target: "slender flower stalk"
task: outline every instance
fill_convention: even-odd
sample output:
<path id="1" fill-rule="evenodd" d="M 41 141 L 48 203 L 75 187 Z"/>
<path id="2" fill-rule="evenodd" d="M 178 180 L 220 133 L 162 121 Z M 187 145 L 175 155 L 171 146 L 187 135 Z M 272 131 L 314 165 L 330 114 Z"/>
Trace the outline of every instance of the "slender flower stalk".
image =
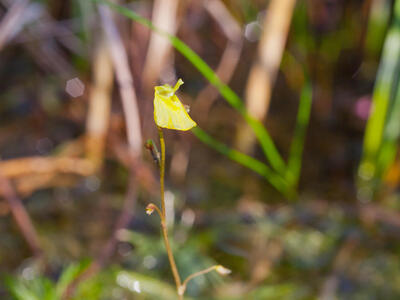
<path id="1" fill-rule="evenodd" d="M 150 150 L 159 167 L 160 173 L 160 181 L 161 211 L 157 205 L 150 203 L 146 208 L 146 212 L 149 216 L 156 210 L 161 220 L 162 233 L 169 261 L 175 282 L 179 300 L 183 300 L 187 285 L 190 280 L 196 277 L 210 272 L 214 270 L 221 275 L 227 275 L 231 271 L 220 265 L 213 266 L 195 273 L 187 277 L 183 283 L 182 283 L 175 261 L 168 237 L 168 229 L 166 224 L 165 187 L 164 183 L 165 173 L 165 142 L 162 128 L 173 129 L 183 131 L 189 130 L 197 125 L 190 117 L 185 110 L 183 105 L 179 100 L 175 93 L 183 82 L 180 78 L 174 88 L 168 85 L 159 86 L 155 87 L 154 110 L 154 119 L 157 126 L 159 135 L 161 152 L 160 158 L 154 144 L 153 146 L 151 142 L 146 143 L 146 147 Z"/>
<path id="2" fill-rule="evenodd" d="M 174 278 L 177 290 L 179 292 L 181 285 L 181 281 L 170 245 L 168 237 L 168 229 L 166 223 L 165 197 L 164 185 L 165 167 L 165 142 L 162 129 L 161 127 L 158 127 L 159 136 L 160 140 L 161 153 L 160 176 L 160 182 L 161 204 L 161 222 L 162 232 L 166 249 Z M 179 295 L 179 299 L 183 299 L 183 295 Z"/>
<path id="3" fill-rule="evenodd" d="M 227 275 L 231 273 L 232 272 L 228 269 L 220 265 L 216 265 L 212 266 L 203 270 L 196 272 L 188 276 L 183 282 L 178 291 L 178 294 L 180 294 L 184 295 L 188 282 L 193 279 L 199 276 L 206 274 L 215 270 L 217 272 L 221 275 Z"/>
<path id="4" fill-rule="evenodd" d="M 163 133 L 162 128 L 157 126 L 159 135 L 161 152 L 161 158 L 159 172 L 160 170 L 160 179 L 161 207 L 162 214 L 165 219 L 166 212 L 165 207 L 165 190 L 164 186 L 165 168 L 165 142 Z"/>

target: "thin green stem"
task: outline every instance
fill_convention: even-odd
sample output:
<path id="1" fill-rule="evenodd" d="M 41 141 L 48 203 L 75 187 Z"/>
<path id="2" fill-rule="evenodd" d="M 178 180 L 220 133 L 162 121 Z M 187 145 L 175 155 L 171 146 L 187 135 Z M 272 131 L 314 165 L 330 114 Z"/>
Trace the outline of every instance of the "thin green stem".
<path id="1" fill-rule="evenodd" d="M 165 165 L 165 142 L 163 134 L 162 128 L 158 127 L 159 136 L 160 140 L 161 156 L 160 173 L 160 185 L 161 201 L 162 213 L 160 214 L 162 231 L 164 242 L 168 256 L 171 268 L 174 278 L 178 294 L 179 300 L 183 299 L 183 294 L 180 293 L 181 287 L 181 281 L 177 267 L 174 258 L 169 241 L 168 236 L 168 231 L 166 223 L 165 200 L 164 193 L 165 195 L 164 187 Z"/>
<path id="2" fill-rule="evenodd" d="M 165 218 L 163 219 L 161 223 L 164 241 L 168 256 L 169 261 L 170 263 L 176 286 L 179 297 L 179 299 L 183 299 L 183 294 L 182 296 L 179 292 L 181 288 L 181 282 L 179 274 L 176 265 L 173 255 L 170 245 L 168 237 L 168 230 L 166 225 Z"/>

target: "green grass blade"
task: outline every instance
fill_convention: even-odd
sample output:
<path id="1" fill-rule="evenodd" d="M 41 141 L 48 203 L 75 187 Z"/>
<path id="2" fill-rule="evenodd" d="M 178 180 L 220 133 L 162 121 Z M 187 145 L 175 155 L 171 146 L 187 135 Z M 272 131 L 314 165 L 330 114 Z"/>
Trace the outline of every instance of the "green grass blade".
<path id="1" fill-rule="evenodd" d="M 22 281 L 10 276 L 6 276 L 5 281 L 5 285 L 8 290 L 15 300 L 40 300 L 40 298 L 24 284 L 23 285 Z"/>
<path id="2" fill-rule="evenodd" d="M 294 137 L 291 145 L 288 163 L 288 172 L 287 177 L 289 181 L 293 184 L 293 188 L 297 186 L 300 174 L 302 162 L 302 157 L 306 132 L 310 117 L 312 102 L 312 87 L 311 82 L 307 80 L 303 88 L 301 93 L 295 130 L 294 133 Z"/>
<path id="3" fill-rule="evenodd" d="M 61 274 L 55 286 L 55 290 L 57 297 L 61 299 L 64 293 L 68 287 L 70 283 L 71 283 L 89 266 L 90 262 L 86 260 L 85 260 L 78 264 L 71 264 L 64 269 Z"/>
<path id="4" fill-rule="evenodd" d="M 167 33 L 154 26 L 149 20 L 140 16 L 131 10 L 104 0 L 94 0 L 94 1 L 105 4 L 112 8 L 115 11 L 147 27 L 168 39 L 173 46 L 195 66 L 198 70 L 209 82 L 215 86 L 228 103 L 240 113 L 252 128 L 260 144 L 267 159 L 273 168 L 282 175 L 284 175 L 286 171 L 285 163 L 275 146 L 271 137 L 266 129 L 261 122 L 249 115 L 241 99 L 233 90 L 223 83 L 211 68 L 189 47 L 185 43 L 175 36 Z"/>
<path id="5" fill-rule="evenodd" d="M 381 149 L 379 153 L 377 172 L 379 176 L 384 176 L 389 167 L 395 159 L 397 151 L 399 136 L 400 138 L 400 85 L 398 81 L 397 86 L 396 96 L 388 114 L 388 119 L 387 123 L 385 127 L 384 138 Z"/>
<path id="6" fill-rule="evenodd" d="M 391 9 L 392 3 L 388 1 L 372 1 L 372 5 L 370 9 L 370 13 L 369 17 L 366 37 L 365 44 L 365 50 L 367 55 L 374 57 L 379 57 L 380 53 L 382 49 L 387 31 L 390 24 L 389 22 L 391 18 Z"/>
<path id="7" fill-rule="evenodd" d="M 293 192 L 290 191 L 287 183 L 282 177 L 272 170 L 266 165 L 258 160 L 243 153 L 239 151 L 232 149 L 223 143 L 220 142 L 213 138 L 200 128 L 196 127 L 191 130 L 197 138 L 201 141 L 222 154 L 226 156 L 232 160 L 248 168 L 259 174 L 269 181 L 276 189 L 286 196 L 290 196 Z"/>
<path id="8" fill-rule="evenodd" d="M 381 148 L 384 143 L 384 134 L 388 113 L 393 97 L 393 92 L 398 76 L 398 66 L 400 54 L 400 0 L 396 0 L 395 7 L 394 19 L 386 38 L 384 44 L 382 57 L 373 94 L 371 114 L 367 123 L 363 148 L 363 154 L 358 173 L 360 181 L 360 188 L 367 187 L 370 189 L 370 185 L 378 180 L 378 158 Z M 387 155 L 385 149 L 384 156 Z M 369 197 L 366 193 L 364 196 Z"/>

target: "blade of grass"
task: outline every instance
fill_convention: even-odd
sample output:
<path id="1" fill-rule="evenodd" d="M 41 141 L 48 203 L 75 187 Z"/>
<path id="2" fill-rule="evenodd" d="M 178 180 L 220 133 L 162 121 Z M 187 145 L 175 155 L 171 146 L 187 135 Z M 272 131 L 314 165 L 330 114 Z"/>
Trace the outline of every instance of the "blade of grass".
<path id="1" fill-rule="evenodd" d="M 369 12 L 369 17 L 367 31 L 365 39 L 365 50 L 368 56 L 379 57 L 382 45 L 383 45 L 387 30 L 390 24 L 391 6 L 391 2 L 387 1 L 372 1 L 371 6 Z"/>
<path id="2" fill-rule="evenodd" d="M 307 127 L 309 122 L 312 103 L 312 86 L 310 81 L 307 78 L 305 84 L 301 92 L 300 100 L 297 117 L 293 140 L 291 145 L 289 157 L 288 162 L 287 179 L 291 182 L 293 187 L 296 187 L 298 184 L 301 168 L 302 162 L 302 157 Z"/>
<path id="3" fill-rule="evenodd" d="M 400 20 L 400 0 L 396 0 L 394 8 L 394 19 L 385 40 L 382 57 L 374 89 L 372 103 L 371 114 L 367 123 L 366 130 L 364 138 L 363 153 L 362 159 L 358 171 L 360 182 L 359 190 L 364 191 L 360 196 L 366 199 L 371 198 L 373 193 L 377 186 L 371 183 L 379 182 L 379 178 L 377 178 L 378 156 L 384 141 L 384 134 L 388 111 L 392 99 L 395 81 L 398 80 L 397 76 L 400 53 L 400 30 L 399 26 Z"/>
<path id="4" fill-rule="evenodd" d="M 209 82 L 215 86 L 228 103 L 240 113 L 252 128 L 259 142 L 268 161 L 275 170 L 283 176 L 286 172 L 286 168 L 285 163 L 275 146 L 270 135 L 261 122 L 249 115 L 241 99 L 234 91 L 221 81 L 214 71 L 189 47 L 185 43 L 175 36 L 167 33 L 154 26 L 149 20 L 140 16 L 131 10 L 124 7 L 105 0 L 92 0 L 107 5 L 117 12 L 147 27 L 168 39 L 173 46 L 195 66 L 198 70 Z"/>
<path id="5" fill-rule="evenodd" d="M 82 27 L 81 34 L 86 43 L 84 44 L 88 45 L 91 45 L 91 43 L 93 36 L 91 36 L 90 25 L 90 19 L 95 16 L 93 16 L 94 11 L 93 3 L 89 1 L 75 1 L 74 5 L 76 5 L 79 13 L 80 14 L 79 18 L 80 26 Z"/>
<path id="6" fill-rule="evenodd" d="M 379 153 L 377 172 L 380 177 L 385 175 L 387 170 L 392 163 L 395 159 L 398 145 L 398 141 L 400 136 L 400 85 L 397 81 L 397 87 L 396 96 L 393 104 L 390 110 L 387 123 L 385 127 L 384 138 L 381 149 Z"/>
<path id="7" fill-rule="evenodd" d="M 212 148 L 236 162 L 252 170 L 262 176 L 267 180 L 279 191 L 283 194 L 289 197 L 294 196 L 294 192 L 290 190 L 290 189 L 286 181 L 279 175 L 263 163 L 258 160 L 243 153 L 233 149 L 222 143 L 218 141 L 206 133 L 205 131 L 198 127 L 192 129 L 193 134 L 201 141 Z"/>

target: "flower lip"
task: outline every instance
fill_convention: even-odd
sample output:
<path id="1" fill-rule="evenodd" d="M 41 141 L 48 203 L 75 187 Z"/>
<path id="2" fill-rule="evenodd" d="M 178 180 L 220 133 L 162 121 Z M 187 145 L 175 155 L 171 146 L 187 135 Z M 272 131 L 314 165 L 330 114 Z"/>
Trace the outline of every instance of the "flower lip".
<path id="1" fill-rule="evenodd" d="M 154 119 L 157 126 L 164 128 L 185 131 L 189 130 L 198 125 L 193 121 L 188 114 L 184 106 L 175 94 L 175 93 L 183 83 L 182 79 L 179 79 L 173 88 L 167 84 L 160 86 L 155 86 L 154 105 Z"/>

